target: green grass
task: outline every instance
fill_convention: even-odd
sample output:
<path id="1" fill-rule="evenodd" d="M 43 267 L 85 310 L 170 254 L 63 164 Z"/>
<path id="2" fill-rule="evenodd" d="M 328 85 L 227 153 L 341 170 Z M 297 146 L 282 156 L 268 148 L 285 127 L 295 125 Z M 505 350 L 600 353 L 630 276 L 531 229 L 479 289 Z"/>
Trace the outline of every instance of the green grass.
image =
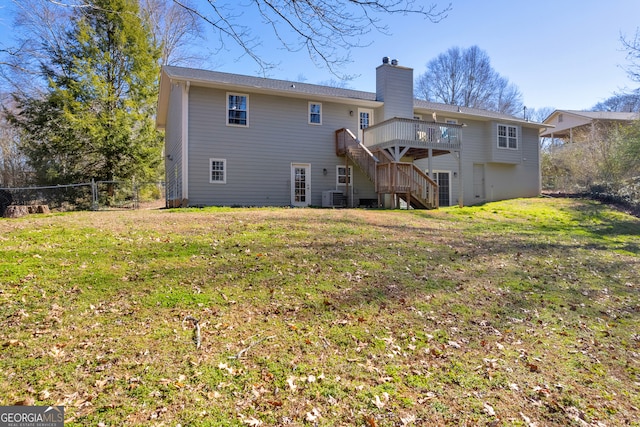
<path id="1" fill-rule="evenodd" d="M 640 220 L 598 203 L 565 199 L 524 199 L 432 211 L 410 211 L 218 208 L 121 212 L 81 212 L 0 220 L 0 406 L 24 402 L 41 405 L 65 405 L 66 425 L 162 425 L 203 426 L 280 425 L 361 426 L 442 425 L 547 426 L 596 425 L 640 425 L 640 264 Z M 202 347 L 196 348 L 189 315 L 200 320 Z"/>

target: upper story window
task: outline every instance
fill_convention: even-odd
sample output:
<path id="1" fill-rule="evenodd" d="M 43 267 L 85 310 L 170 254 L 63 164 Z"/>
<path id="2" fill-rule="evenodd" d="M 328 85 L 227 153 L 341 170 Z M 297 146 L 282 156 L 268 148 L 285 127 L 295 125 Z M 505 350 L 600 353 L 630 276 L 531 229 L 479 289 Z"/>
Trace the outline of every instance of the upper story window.
<path id="1" fill-rule="evenodd" d="M 498 124 L 498 138 L 497 142 L 498 144 L 498 148 L 513 149 L 518 149 L 518 131 L 516 126 Z"/>
<path id="2" fill-rule="evenodd" d="M 558 121 L 559 123 L 563 122 L 563 114 L 559 114 L 558 117 Z"/>
<path id="3" fill-rule="evenodd" d="M 364 129 L 368 128 L 371 124 L 371 112 L 369 111 L 360 111 L 359 114 L 359 129 L 363 130 Z"/>
<path id="4" fill-rule="evenodd" d="M 247 94 L 227 93 L 227 125 L 240 126 L 248 126 L 248 108 L 249 98 Z"/>
<path id="5" fill-rule="evenodd" d="M 320 103 L 309 102 L 308 106 L 309 110 L 309 124 L 320 125 L 322 124 L 322 104 Z"/>

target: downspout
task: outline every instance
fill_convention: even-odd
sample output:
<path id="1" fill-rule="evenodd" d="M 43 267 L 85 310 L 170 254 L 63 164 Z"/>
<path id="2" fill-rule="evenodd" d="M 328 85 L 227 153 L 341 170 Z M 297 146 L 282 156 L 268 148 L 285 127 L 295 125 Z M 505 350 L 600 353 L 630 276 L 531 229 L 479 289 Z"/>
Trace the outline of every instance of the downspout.
<path id="1" fill-rule="evenodd" d="M 345 183 L 345 189 L 346 193 L 345 196 L 347 200 L 347 207 L 351 207 L 352 202 L 350 199 L 349 194 L 349 186 L 350 182 L 349 167 L 348 155 L 345 155 L 345 176 L 346 174 Z"/>
<path id="2" fill-rule="evenodd" d="M 462 165 L 461 150 L 457 152 L 458 162 L 458 168 L 459 190 L 459 206 L 461 209 L 464 205 L 464 201 L 463 180 L 463 170 Z"/>
<path id="3" fill-rule="evenodd" d="M 188 184 L 189 180 L 189 166 L 188 155 L 189 151 L 188 147 L 189 143 L 189 133 L 188 129 L 189 125 L 189 101 L 190 81 L 185 81 L 184 88 L 182 94 L 182 164 L 182 207 L 188 206 L 189 194 L 189 188 Z"/>
<path id="4" fill-rule="evenodd" d="M 432 170 L 433 172 L 432 160 L 433 154 L 433 150 L 430 146 L 430 148 L 428 148 L 428 169 L 427 174 L 430 178 L 434 179 Z M 432 198 L 432 196 L 434 192 L 434 188 L 430 184 L 429 189 L 429 195 L 428 193 L 429 200 L 434 200 L 435 198 L 440 196 L 436 194 L 434 194 Z M 439 206 L 439 202 L 438 200 L 438 204 Z"/>
<path id="5" fill-rule="evenodd" d="M 462 129 L 460 129 L 460 149 L 457 154 L 458 160 L 458 168 L 459 190 L 459 206 L 461 209 L 464 205 L 464 196 L 463 175 L 462 158 L 461 154 L 462 150 L 462 142 L 464 141 L 462 133 Z M 465 126 L 463 123 L 463 127 Z"/>

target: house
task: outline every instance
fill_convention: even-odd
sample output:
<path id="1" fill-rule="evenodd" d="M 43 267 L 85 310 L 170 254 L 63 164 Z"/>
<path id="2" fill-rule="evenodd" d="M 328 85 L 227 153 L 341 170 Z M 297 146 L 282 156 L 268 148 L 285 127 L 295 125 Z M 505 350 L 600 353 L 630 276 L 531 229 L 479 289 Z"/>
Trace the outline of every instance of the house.
<path id="1" fill-rule="evenodd" d="M 428 208 L 458 204 L 467 205 L 502 199 L 537 196 L 540 191 L 539 124 L 508 115 L 481 110 L 416 100 L 413 96 L 413 70 L 385 57 L 376 70 L 376 93 L 166 65 L 161 72 L 157 120 L 157 127 L 165 130 L 166 206 L 372 206 Z"/>
<path id="2" fill-rule="evenodd" d="M 540 136 L 543 138 L 560 139 L 568 143 L 589 141 L 593 142 L 602 132 L 619 125 L 626 125 L 639 118 L 638 113 L 630 112 L 576 111 L 572 110 L 556 110 L 544 120 L 543 124 L 550 126 L 541 130 Z"/>

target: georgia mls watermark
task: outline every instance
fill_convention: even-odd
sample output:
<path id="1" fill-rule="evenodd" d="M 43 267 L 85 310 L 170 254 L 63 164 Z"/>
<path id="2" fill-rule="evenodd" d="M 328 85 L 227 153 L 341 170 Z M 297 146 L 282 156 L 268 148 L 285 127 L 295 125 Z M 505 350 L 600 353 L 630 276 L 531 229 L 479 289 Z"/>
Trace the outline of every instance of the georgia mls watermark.
<path id="1" fill-rule="evenodd" d="M 64 427 L 64 406 L 0 406 L 0 427 Z"/>

